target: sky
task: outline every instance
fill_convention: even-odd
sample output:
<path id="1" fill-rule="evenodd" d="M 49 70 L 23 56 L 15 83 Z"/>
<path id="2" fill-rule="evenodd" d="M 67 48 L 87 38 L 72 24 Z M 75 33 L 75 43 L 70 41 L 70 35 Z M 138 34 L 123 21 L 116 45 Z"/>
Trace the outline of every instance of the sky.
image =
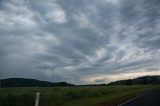
<path id="1" fill-rule="evenodd" d="M 54 82 L 59 82 L 64 81 L 75 84 L 93 84 L 108 83 L 113 81 L 137 77 L 147 75 L 160 75 L 160 0 L 0 0 L 0 72 L 2 78 L 29 78 Z"/>

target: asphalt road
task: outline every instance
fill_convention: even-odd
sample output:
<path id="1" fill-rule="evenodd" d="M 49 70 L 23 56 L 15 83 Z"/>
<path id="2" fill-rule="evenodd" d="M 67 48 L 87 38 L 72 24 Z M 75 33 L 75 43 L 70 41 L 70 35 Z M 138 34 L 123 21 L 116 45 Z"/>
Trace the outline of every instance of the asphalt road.
<path id="1" fill-rule="evenodd" d="M 134 98 L 134 99 L 127 102 L 123 104 L 119 105 L 120 106 L 160 106 L 160 88 L 156 89 L 155 89 L 140 96 L 136 98 Z"/>

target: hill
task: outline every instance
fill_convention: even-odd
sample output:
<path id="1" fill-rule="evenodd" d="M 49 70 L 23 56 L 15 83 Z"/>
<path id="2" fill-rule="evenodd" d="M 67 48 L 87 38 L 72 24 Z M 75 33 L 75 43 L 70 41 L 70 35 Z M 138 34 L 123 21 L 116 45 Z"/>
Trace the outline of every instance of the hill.
<path id="1" fill-rule="evenodd" d="M 160 84 L 160 76 L 156 75 L 158 76 L 146 76 L 140 77 L 133 79 L 121 80 L 109 83 L 108 85 L 134 85 L 147 84 Z"/>
<path id="2" fill-rule="evenodd" d="M 1 82 L 1 86 L 4 87 L 47 87 L 62 86 L 75 86 L 75 85 L 67 83 L 68 82 L 59 82 L 55 83 L 46 81 L 42 81 L 33 79 L 17 78 L 10 78 L 8 79 L 2 79 Z M 99 84 L 97 85 L 98 84 L 92 85 L 80 85 L 83 86 L 98 86 L 113 85 L 134 85 L 149 84 L 160 84 L 160 76 L 144 76 L 142 77 L 135 78 L 133 79 L 121 80 L 113 82 L 111 82 L 108 84 Z"/>
<path id="3" fill-rule="evenodd" d="M 61 86 L 72 86 L 74 85 L 64 82 L 60 82 L 56 83 L 44 81 L 41 81 L 33 79 L 18 78 L 11 78 L 7 79 L 2 79 L 1 82 L 1 86 L 4 87 L 46 87 Z"/>

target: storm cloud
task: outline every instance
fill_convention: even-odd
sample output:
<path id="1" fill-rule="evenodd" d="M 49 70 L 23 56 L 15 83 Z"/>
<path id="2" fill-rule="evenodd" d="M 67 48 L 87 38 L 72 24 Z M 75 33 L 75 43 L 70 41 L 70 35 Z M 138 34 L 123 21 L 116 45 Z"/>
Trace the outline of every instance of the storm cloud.
<path id="1" fill-rule="evenodd" d="M 127 0 L 0 0 L 0 69 L 2 78 L 19 77 L 28 78 L 32 78 L 54 82 L 65 81 L 76 84 L 103 83 L 107 83 L 111 81 L 128 78 L 132 78 L 144 75 L 160 75 L 160 0 L 133 0 L 135 1 Z"/>

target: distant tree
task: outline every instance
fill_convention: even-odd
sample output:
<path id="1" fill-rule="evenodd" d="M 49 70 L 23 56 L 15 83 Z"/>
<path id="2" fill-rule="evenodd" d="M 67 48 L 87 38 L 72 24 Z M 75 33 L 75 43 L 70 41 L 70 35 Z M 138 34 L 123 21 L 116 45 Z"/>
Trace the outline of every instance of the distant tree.
<path id="1" fill-rule="evenodd" d="M 148 84 L 149 82 L 148 78 L 147 77 L 143 77 L 142 80 L 142 84 Z"/>
<path id="2" fill-rule="evenodd" d="M 126 85 L 132 85 L 132 81 L 133 80 L 130 79 L 126 80 Z"/>
<path id="3" fill-rule="evenodd" d="M 158 80 L 157 77 L 152 77 L 150 81 L 150 83 L 154 84 L 158 84 Z"/>

